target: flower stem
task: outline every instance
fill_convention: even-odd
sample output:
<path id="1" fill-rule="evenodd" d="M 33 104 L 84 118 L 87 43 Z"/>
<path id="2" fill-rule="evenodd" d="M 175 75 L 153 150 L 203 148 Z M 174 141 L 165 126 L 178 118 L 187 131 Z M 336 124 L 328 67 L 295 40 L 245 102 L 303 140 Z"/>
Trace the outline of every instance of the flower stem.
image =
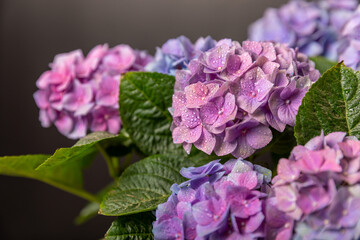
<path id="1" fill-rule="evenodd" d="M 113 162 L 111 158 L 106 152 L 104 148 L 98 143 L 96 145 L 98 149 L 103 156 L 107 164 L 110 176 L 115 180 L 117 179 L 117 172 L 114 166 Z"/>
<path id="2" fill-rule="evenodd" d="M 125 161 L 123 162 L 122 171 L 123 172 L 131 163 L 133 156 L 134 151 L 131 151 L 130 153 L 125 156 Z"/>

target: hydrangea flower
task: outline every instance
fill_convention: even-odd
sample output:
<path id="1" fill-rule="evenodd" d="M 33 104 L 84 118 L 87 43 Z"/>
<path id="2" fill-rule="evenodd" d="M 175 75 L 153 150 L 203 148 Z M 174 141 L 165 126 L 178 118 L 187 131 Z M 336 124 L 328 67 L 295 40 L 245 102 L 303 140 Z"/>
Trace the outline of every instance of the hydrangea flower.
<path id="1" fill-rule="evenodd" d="M 293 230 L 295 239 L 358 239 L 360 235 L 360 141 L 351 137 L 345 137 L 346 133 L 336 132 L 324 136 L 323 134 L 310 140 L 305 146 L 296 146 L 288 159 L 281 159 L 277 168 L 278 175 L 273 180 L 273 186 L 274 196 L 268 199 L 268 210 L 266 215 L 267 229 L 270 235 L 277 239 L 291 239 Z M 283 222 L 281 226 L 272 223 L 276 221 Z"/>
<path id="2" fill-rule="evenodd" d="M 152 59 L 146 52 L 142 51 L 134 50 L 128 45 L 119 45 L 111 49 L 106 45 L 99 45 L 92 49 L 85 58 L 82 52 L 78 50 L 57 55 L 54 60 L 50 65 L 51 70 L 46 71 L 41 75 L 36 84 L 39 89 L 34 94 L 34 98 L 37 105 L 40 109 L 40 120 L 43 127 L 50 127 L 53 123 L 61 133 L 69 138 L 76 139 L 85 136 L 88 130 L 95 131 L 107 131 L 115 134 L 121 129 L 121 122 L 118 110 L 118 92 L 121 75 L 128 71 L 138 71 L 143 70 L 145 65 Z"/>
<path id="3" fill-rule="evenodd" d="M 297 112 L 302 100 L 312 83 L 319 79 L 319 72 L 314 69 L 314 64 L 303 54 L 282 44 L 267 42 L 260 42 L 246 41 L 242 44 L 228 39 L 223 39 L 217 43 L 215 47 L 203 53 L 189 62 L 187 70 L 180 70 L 176 72 L 175 92 L 173 96 L 172 112 L 173 116 L 172 134 L 174 143 L 183 144 L 186 151 L 190 152 L 192 145 L 208 154 L 214 152 L 219 156 L 231 154 L 237 157 L 245 158 L 267 145 L 272 140 L 272 133 L 270 127 L 282 132 L 287 125 L 294 126 Z"/>
<path id="4" fill-rule="evenodd" d="M 303 0 L 290 0 L 289 2 L 278 9 L 272 8 L 267 9 L 263 17 L 252 24 L 249 28 L 249 39 L 256 41 L 274 41 L 288 44 L 292 48 L 298 47 L 301 52 L 311 56 L 316 56 L 321 55 L 333 60 L 337 60 L 337 49 L 340 32 L 344 24 L 350 17 L 358 4 L 357 0 L 343 0 L 339 1 L 333 0 L 321 0 L 310 2 Z"/>
<path id="5" fill-rule="evenodd" d="M 211 162 L 199 168 L 183 168 L 180 173 L 190 180 L 178 185 L 176 184 L 172 186 L 172 193 L 167 202 L 159 205 L 156 212 L 156 220 L 153 224 L 153 231 L 155 239 L 159 240 L 178 239 L 184 239 L 188 240 L 199 239 L 253 239 L 264 237 L 264 213 L 263 206 L 267 195 L 264 191 L 271 178 L 271 174 L 270 170 L 241 159 L 233 159 L 223 165 L 216 161 Z"/>
<path id="6" fill-rule="evenodd" d="M 346 24 L 342 30 L 340 43 L 338 51 L 339 55 L 339 61 L 344 61 L 345 65 L 354 69 L 355 70 L 360 70 L 360 37 L 359 33 L 360 29 L 360 6 Z"/>
<path id="7" fill-rule="evenodd" d="M 174 75 L 176 70 L 181 69 L 185 69 L 190 60 L 197 57 L 200 53 L 206 51 L 211 48 L 215 46 L 216 42 L 209 35 L 205 38 L 200 38 L 193 44 L 186 36 L 180 36 L 174 39 L 169 39 L 161 48 L 157 48 L 155 56 L 153 60 L 146 66 L 145 70 L 151 72 L 157 72 L 167 74 Z"/>

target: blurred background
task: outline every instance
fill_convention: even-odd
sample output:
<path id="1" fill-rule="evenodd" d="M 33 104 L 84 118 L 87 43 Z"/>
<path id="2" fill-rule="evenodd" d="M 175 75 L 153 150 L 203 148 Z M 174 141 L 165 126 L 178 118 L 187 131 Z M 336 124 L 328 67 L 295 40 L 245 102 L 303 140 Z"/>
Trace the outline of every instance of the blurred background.
<path id="1" fill-rule="evenodd" d="M 0 156 L 43 153 L 52 154 L 58 147 L 70 147 L 76 142 L 63 136 L 53 127 L 46 129 L 42 128 L 38 120 L 38 111 L 32 96 L 36 89 L 35 82 L 42 72 L 48 70 L 48 65 L 56 54 L 81 48 L 85 54 L 96 44 L 108 43 L 111 47 L 121 43 L 129 44 L 134 48 L 146 50 L 153 55 L 156 47 L 162 45 L 167 39 L 184 35 L 195 41 L 198 37 L 210 35 L 215 39 L 228 38 L 240 41 L 247 39 L 247 26 L 263 15 L 264 10 L 269 7 L 278 7 L 288 0 L 135 0 L 0 0 Z M 73 221 L 87 201 L 42 183 L 33 180 L 0 176 L 0 240 L 22 239 L 33 240 L 52 239 L 101 239 L 114 218 L 100 216 L 80 226 L 73 225 Z M 99 157 L 90 168 L 85 171 L 85 188 L 95 193 L 110 181 L 104 161 Z"/>

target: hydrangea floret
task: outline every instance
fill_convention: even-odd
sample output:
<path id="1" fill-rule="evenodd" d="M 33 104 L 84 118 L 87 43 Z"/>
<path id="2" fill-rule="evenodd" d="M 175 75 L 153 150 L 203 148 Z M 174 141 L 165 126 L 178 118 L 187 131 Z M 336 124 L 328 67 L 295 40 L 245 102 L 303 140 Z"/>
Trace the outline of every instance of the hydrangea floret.
<path id="1" fill-rule="evenodd" d="M 180 70 L 175 73 L 176 80 L 171 111 L 173 116 L 172 134 L 174 143 L 183 144 L 185 150 L 189 153 L 192 145 L 208 154 L 214 152 L 219 156 L 231 154 L 236 157 L 246 158 L 252 154 L 258 149 L 265 147 L 272 139 L 272 133 L 270 127 L 280 132 L 284 131 L 286 125 L 294 126 L 297 112 L 303 97 L 311 85 L 318 79 L 320 74 L 314 67 L 314 63 L 303 54 L 283 44 L 267 42 L 244 41 L 241 46 L 239 42 L 223 39 L 217 43 L 215 47 L 201 54 L 189 62 L 187 70 Z"/>
<path id="2" fill-rule="evenodd" d="M 217 160 L 197 168 L 191 167 L 182 169 L 181 174 L 189 180 L 179 185 L 175 184 L 172 187 L 172 193 L 167 202 L 159 205 L 156 212 L 156 220 L 153 224 L 153 231 L 155 239 L 159 240 L 178 239 L 176 240 L 184 239 L 188 240 L 199 239 L 254 239 L 265 236 L 264 229 L 265 215 L 264 217 L 263 205 L 267 195 L 265 191 L 269 182 L 271 181 L 271 171 L 262 167 L 241 159 L 234 159 L 227 162 L 223 165 Z"/>
<path id="3" fill-rule="evenodd" d="M 146 66 L 145 70 L 151 72 L 157 72 L 165 74 L 175 75 L 176 70 L 182 69 L 186 69 L 188 64 L 190 60 L 199 56 L 200 53 L 208 50 L 214 47 L 217 42 L 209 36 L 200 38 L 193 44 L 187 37 L 183 36 L 178 37 L 173 39 L 169 39 L 166 43 L 163 44 L 161 48 L 157 48 L 155 56 L 153 60 Z"/>
<path id="4" fill-rule="evenodd" d="M 342 28 L 340 43 L 338 50 L 339 57 L 339 61 L 344 61 L 345 65 L 354 69 L 355 70 L 360 70 L 360 38 L 359 34 L 360 28 L 360 6 L 344 26 L 343 30 Z"/>
<path id="5" fill-rule="evenodd" d="M 360 235 L 360 143 L 356 138 L 345 137 L 346 133 L 340 132 L 334 132 L 326 136 L 322 135 L 312 139 L 304 146 L 296 146 L 288 159 L 281 159 L 277 168 L 278 175 L 272 180 L 274 196 L 268 199 L 268 210 L 266 215 L 268 232 L 276 239 L 317 239 L 358 239 Z M 277 221 L 279 226 L 273 223 Z"/>
<path id="6" fill-rule="evenodd" d="M 40 108 L 40 120 L 43 127 L 50 127 L 53 123 L 61 133 L 71 139 L 77 139 L 85 136 L 88 131 L 107 131 L 111 133 L 118 133 L 121 127 L 121 120 L 118 111 L 118 100 L 120 79 L 122 74 L 128 71 L 138 71 L 143 70 L 145 65 L 153 59 L 146 52 L 135 50 L 127 45 L 119 45 L 110 49 L 107 44 L 94 47 L 85 58 L 81 50 L 76 50 L 68 53 L 58 54 L 50 65 L 51 69 L 43 73 L 38 80 L 36 84 L 39 89 L 34 94 L 34 98 L 38 107 Z"/>
<path id="7" fill-rule="evenodd" d="M 249 39 L 256 41 L 274 41 L 288 44 L 291 47 L 298 47 L 301 52 L 311 56 L 316 56 L 321 55 L 333 60 L 337 59 L 338 40 L 340 35 L 341 30 L 344 24 L 352 15 L 358 4 L 357 0 L 321 0 L 309 2 L 305 0 L 290 0 L 289 2 L 278 9 L 270 8 L 266 10 L 263 17 L 252 24 L 249 28 Z"/>

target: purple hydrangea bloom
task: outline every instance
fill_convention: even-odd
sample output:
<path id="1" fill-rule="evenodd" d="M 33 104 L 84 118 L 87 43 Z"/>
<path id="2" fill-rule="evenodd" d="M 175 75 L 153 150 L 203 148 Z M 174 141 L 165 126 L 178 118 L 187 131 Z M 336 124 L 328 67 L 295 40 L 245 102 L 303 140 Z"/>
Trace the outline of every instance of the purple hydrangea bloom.
<path id="1" fill-rule="evenodd" d="M 200 38 L 193 44 L 188 38 L 184 36 L 179 37 L 174 39 L 169 39 L 161 48 L 157 48 L 155 56 L 153 60 L 146 66 L 145 70 L 151 72 L 158 72 L 166 74 L 175 75 L 175 71 L 179 69 L 185 69 L 190 60 L 197 57 L 200 53 L 206 51 L 211 48 L 215 46 L 216 42 L 209 36 L 205 38 Z"/>
<path id="2" fill-rule="evenodd" d="M 84 57 L 82 52 L 78 50 L 68 53 L 58 54 L 50 65 L 51 70 L 46 71 L 41 75 L 36 84 L 39 90 L 34 93 L 34 98 L 37 105 L 40 109 L 40 120 L 43 127 L 49 127 L 53 124 L 58 128 L 59 132 L 68 137 L 73 139 L 77 139 L 85 136 L 88 130 L 95 131 L 107 131 L 114 134 L 118 133 L 121 127 L 121 122 L 118 110 L 118 92 L 121 75 L 128 71 L 137 71 L 144 70 L 144 66 L 153 58 L 143 51 L 133 50 L 129 45 L 119 45 L 111 49 L 106 45 L 98 45 L 90 51 L 88 55 Z"/>
<path id="3" fill-rule="evenodd" d="M 192 145 L 208 154 L 214 152 L 219 156 L 231 154 L 237 157 L 247 158 L 258 149 L 265 147 L 272 139 L 271 127 L 279 131 L 284 131 L 286 125 L 294 126 L 297 112 L 302 100 L 312 83 L 318 79 L 319 73 L 314 67 L 313 63 L 305 55 L 283 45 L 270 42 L 258 42 L 246 41 L 242 44 L 228 39 L 223 39 L 217 43 L 215 47 L 202 53 L 196 58 L 190 61 L 187 70 L 180 70 L 176 72 L 175 92 L 173 96 L 172 112 L 173 118 L 172 132 L 174 143 L 183 144 L 186 151 L 190 152 Z"/>
<path id="4" fill-rule="evenodd" d="M 195 168 L 183 168 L 181 171 L 182 175 L 191 180 L 172 187 L 174 191 L 167 202 L 159 205 L 156 212 L 156 220 L 153 224 L 153 231 L 155 239 L 184 239 L 188 240 L 199 239 L 251 239 L 264 238 L 265 223 L 264 208 L 265 201 L 267 194 L 263 191 L 268 184 L 271 177 L 271 171 L 241 159 L 233 159 L 223 165 L 216 161 L 211 162 L 201 167 Z M 202 183 L 194 185 L 190 183 L 197 181 L 203 179 Z"/>
<path id="5" fill-rule="evenodd" d="M 359 36 L 360 28 L 360 6 L 344 26 L 343 30 L 342 28 L 340 43 L 338 50 L 339 56 L 339 61 L 344 61 L 345 65 L 354 69 L 355 70 L 360 70 L 360 34 Z"/>
<path id="6" fill-rule="evenodd" d="M 270 8 L 266 10 L 264 16 L 251 25 L 249 29 L 249 39 L 256 41 L 274 41 L 288 44 L 290 47 L 299 48 L 300 52 L 304 53 L 310 56 L 316 56 L 321 55 L 333 60 L 337 60 L 337 49 L 340 32 L 347 19 L 349 19 L 358 4 L 357 0 L 343 0 L 339 1 L 331 0 L 321 0 L 310 2 L 303 0 L 290 0 L 289 2 L 278 9 Z"/>
<path id="7" fill-rule="evenodd" d="M 296 146 L 293 150 L 289 159 L 281 159 L 277 168 L 278 175 L 273 180 L 273 196 L 268 199 L 267 222 L 266 228 L 269 235 L 274 239 L 291 239 L 292 235 L 296 239 L 358 239 L 360 235 L 360 141 L 353 138 L 345 137 L 346 133 L 336 132 L 326 136 L 322 135 L 312 139 L 304 146 Z M 276 219 L 284 223 L 288 227 L 272 224 Z"/>

